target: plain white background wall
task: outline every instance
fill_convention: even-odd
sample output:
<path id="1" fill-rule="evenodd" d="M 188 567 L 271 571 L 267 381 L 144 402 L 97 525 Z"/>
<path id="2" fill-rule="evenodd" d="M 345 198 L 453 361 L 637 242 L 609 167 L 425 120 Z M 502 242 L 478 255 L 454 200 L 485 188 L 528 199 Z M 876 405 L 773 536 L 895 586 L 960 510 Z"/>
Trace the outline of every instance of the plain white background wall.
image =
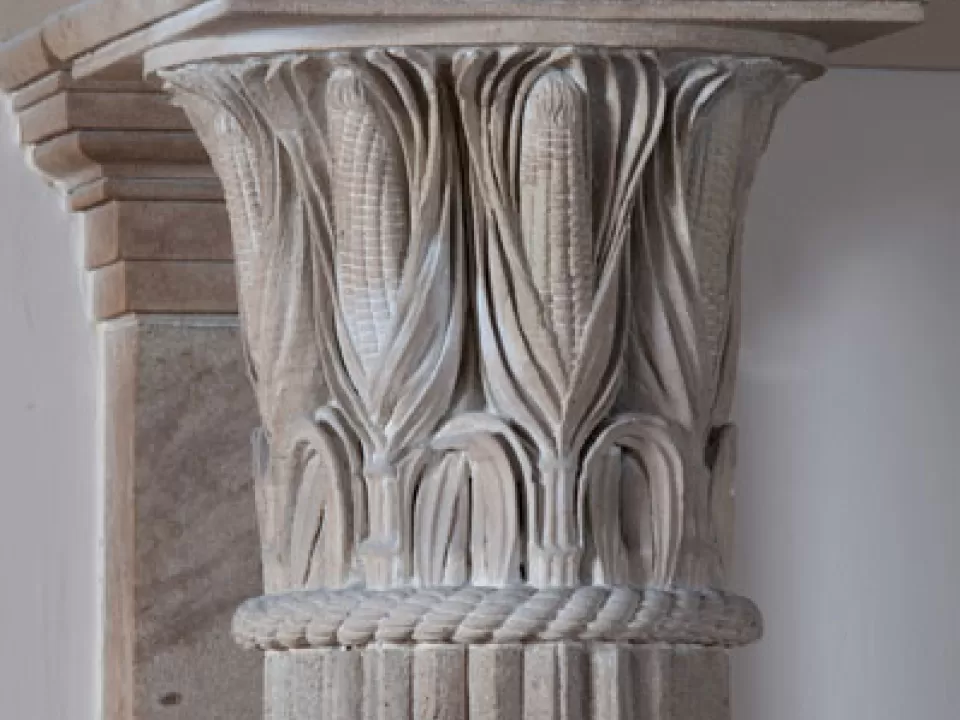
<path id="1" fill-rule="evenodd" d="M 960 118 L 960 74 L 838 72 L 802 91 L 785 112 L 763 166 L 751 206 L 745 266 L 745 321 L 738 417 L 741 424 L 736 587 L 758 600 L 767 615 L 767 638 L 735 656 L 735 720 L 889 720 L 954 718 L 960 703 L 960 626 L 953 606 L 960 587 L 960 487 L 955 469 L 960 442 Z M 0 453 L 4 491 L 0 512 L 0 638 L 0 692 L 4 717 L 43 720 L 92 720 L 96 709 L 98 501 L 95 477 L 95 341 L 83 308 L 83 284 L 69 241 L 69 222 L 58 197 L 24 166 L 7 117 L 0 127 Z"/>
<path id="2" fill-rule="evenodd" d="M 83 281 L 71 242 L 71 219 L 63 209 L 62 198 L 25 165 L 7 107 L 0 108 L 0 486 L 0 717 L 11 720 L 91 720 L 98 700 L 98 583 L 99 491 L 95 479 L 97 362 L 94 329 L 84 310 Z"/>
<path id="3" fill-rule="evenodd" d="M 736 586 L 759 602 L 768 621 L 765 641 L 736 655 L 734 698 L 736 720 L 947 720 L 960 716 L 960 625 L 956 609 L 960 579 L 960 249 L 960 74 L 837 72 L 801 91 L 783 114 L 755 188 L 748 224 L 744 298 L 745 319 L 738 408 L 742 447 L 738 480 Z"/>

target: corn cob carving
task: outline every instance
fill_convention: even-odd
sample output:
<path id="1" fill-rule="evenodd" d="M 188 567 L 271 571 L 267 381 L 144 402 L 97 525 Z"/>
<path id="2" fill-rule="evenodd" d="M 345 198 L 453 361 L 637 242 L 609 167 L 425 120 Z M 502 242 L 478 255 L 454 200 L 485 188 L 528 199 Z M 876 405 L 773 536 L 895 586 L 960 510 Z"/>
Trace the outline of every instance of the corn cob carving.
<path id="1" fill-rule="evenodd" d="M 352 340 L 368 377 L 374 372 L 393 332 L 403 262 L 409 233 L 405 184 L 397 143 L 384 132 L 376 112 L 367 97 L 361 78 L 352 69 L 338 69 L 332 76 L 327 87 L 328 114 L 334 153 L 333 183 L 336 233 L 336 273 L 339 296 Z"/>
<path id="2" fill-rule="evenodd" d="M 593 302 L 595 267 L 592 233 L 590 173 L 586 140 L 586 123 L 582 93 L 573 79 L 562 70 L 550 70 L 536 81 L 527 100 L 524 115 L 520 162 L 522 235 L 533 281 L 539 295 L 548 327 L 552 329 L 561 360 L 569 374 L 574 365 Z"/>
<path id="3" fill-rule="evenodd" d="M 669 439 L 640 417 L 610 418 L 624 369 L 622 359 L 624 258 L 633 197 L 660 126 L 663 107 L 662 81 L 656 61 L 644 54 L 595 52 L 559 48 L 540 51 L 521 49 L 463 53 L 455 61 L 462 115 L 478 121 L 465 124 L 480 206 L 485 210 L 477 244 L 477 314 L 480 323 L 485 390 L 492 411 L 529 437 L 531 479 L 525 501 L 526 555 L 524 569 L 530 582 L 540 586 L 570 586 L 594 570 L 605 582 L 625 576 L 620 525 L 606 517 L 619 506 L 622 462 L 628 456 L 647 473 L 659 472 L 657 506 L 668 508 L 671 523 L 668 544 L 674 540 L 677 474 Z"/>

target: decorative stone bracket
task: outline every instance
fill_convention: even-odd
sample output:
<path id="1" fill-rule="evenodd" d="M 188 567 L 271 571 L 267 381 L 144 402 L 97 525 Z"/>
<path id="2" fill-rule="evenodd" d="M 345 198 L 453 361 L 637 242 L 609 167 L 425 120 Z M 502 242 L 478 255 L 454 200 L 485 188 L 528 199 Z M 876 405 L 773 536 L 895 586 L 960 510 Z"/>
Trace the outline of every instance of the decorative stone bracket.
<path id="1" fill-rule="evenodd" d="M 93 207 L 88 227 L 119 226 L 129 200 L 167 203 L 177 241 L 143 249 L 131 232 L 91 253 L 122 289 L 102 292 L 101 317 L 134 310 L 157 272 L 204 289 L 216 284 L 217 312 L 234 309 L 224 271 L 234 272 L 247 361 L 262 422 L 252 445 L 266 595 L 243 604 L 233 622 L 237 641 L 266 651 L 267 717 L 272 720 L 319 718 L 552 718 L 721 720 L 729 715 L 726 649 L 758 639 L 762 621 L 754 604 L 723 589 L 731 550 L 736 430 L 730 422 L 738 346 L 741 236 L 747 194 L 779 108 L 803 80 L 818 75 L 826 50 L 915 17 L 916 4 L 904 2 L 663 2 L 574 6 L 565 2 L 364 7 L 218 0 L 147 22 L 18 94 L 17 105 L 37 166 L 66 186 L 74 209 Z M 194 128 L 222 185 L 232 230 L 234 269 L 229 270 L 215 176 L 189 127 Z M 157 85 L 119 72 L 142 63 L 161 77 L 186 116 L 160 102 Z M 136 220 L 158 223 L 151 205 Z"/>

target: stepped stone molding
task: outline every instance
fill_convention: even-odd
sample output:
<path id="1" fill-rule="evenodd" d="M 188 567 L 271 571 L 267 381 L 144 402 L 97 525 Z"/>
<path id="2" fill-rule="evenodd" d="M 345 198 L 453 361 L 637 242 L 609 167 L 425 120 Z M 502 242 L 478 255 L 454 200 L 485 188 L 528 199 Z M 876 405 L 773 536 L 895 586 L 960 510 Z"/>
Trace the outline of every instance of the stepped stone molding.
<path id="1" fill-rule="evenodd" d="M 20 138 L 34 167 L 63 192 L 68 208 L 83 214 L 84 261 L 92 274 L 93 314 L 99 321 L 131 313 L 175 313 L 236 314 L 236 294 L 229 229 L 221 186 L 211 167 L 208 157 L 183 112 L 169 103 L 156 79 L 143 80 L 139 67 L 118 69 L 100 78 L 79 79 L 64 69 L 25 87 L 12 96 L 12 106 L 19 122 Z"/>
<path id="2" fill-rule="evenodd" d="M 48 179 L 62 189 L 72 210 L 82 212 L 109 202 L 146 200 L 195 201 L 223 200 L 220 185 L 210 166 L 209 160 L 184 114 L 167 102 L 157 80 L 143 80 L 139 67 L 119 69 L 99 78 L 78 78 L 70 71 L 59 71 L 20 90 L 12 96 L 12 104 L 18 119 L 21 143 L 26 147 L 33 165 Z"/>

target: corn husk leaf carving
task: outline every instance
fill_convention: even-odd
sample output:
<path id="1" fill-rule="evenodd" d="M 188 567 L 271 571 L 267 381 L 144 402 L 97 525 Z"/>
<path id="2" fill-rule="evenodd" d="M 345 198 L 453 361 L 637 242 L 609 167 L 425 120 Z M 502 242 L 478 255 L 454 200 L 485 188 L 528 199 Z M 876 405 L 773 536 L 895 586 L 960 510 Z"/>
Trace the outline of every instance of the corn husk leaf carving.
<path id="1" fill-rule="evenodd" d="M 166 74 L 223 177 L 233 227 L 247 360 L 264 423 L 254 438 L 258 504 L 267 590 L 366 583 L 373 587 L 451 584 L 503 585 L 526 579 L 537 585 L 570 585 L 582 582 L 703 585 L 719 582 L 730 543 L 735 430 L 728 424 L 738 341 L 739 249 L 744 200 L 776 110 L 798 81 L 775 61 L 739 59 L 674 60 L 668 75 L 653 56 L 627 50 L 492 48 L 457 52 L 450 68 L 417 49 L 333 52 L 187 67 Z M 469 175 L 469 197 L 462 197 L 462 174 Z M 466 319 L 471 292 L 475 317 Z"/>
<path id="2" fill-rule="evenodd" d="M 733 547 L 734 508 L 735 490 L 734 485 L 737 445 L 737 429 L 735 425 L 727 424 L 715 429 L 708 451 L 708 463 L 712 472 L 708 501 L 712 540 L 718 549 L 719 565 L 718 573 L 720 577 L 726 577 L 729 573 Z"/>
<path id="3" fill-rule="evenodd" d="M 465 457 L 470 468 L 470 581 L 477 586 L 501 586 L 519 581 L 523 537 L 521 533 L 521 508 L 523 502 L 528 506 L 535 502 L 536 493 L 532 481 L 532 469 L 520 437 L 509 425 L 493 415 L 467 412 L 459 415 L 441 427 L 431 443 L 434 450 L 441 453 L 455 452 Z M 536 535 L 536 518 L 529 518 L 526 527 L 528 539 Z M 439 521 L 433 517 L 425 517 L 420 523 L 423 529 Z M 424 532 L 417 540 L 425 543 L 432 532 Z"/>
<path id="4" fill-rule="evenodd" d="M 657 558 L 657 549 L 654 545 L 655 525 L 659 520 L 655 515 L 649 474 L 640 460 L 631 453 L 620 450 L 621 461 L 618 467 L 614 467 L 613 472 L 619 470 L 620 490 L 620 503 L 615 515 L 622 529 L 623 549 L 614 549 L 610 562 L 612 573 L 624 572 L 618 578 L 630 584 L 641 586 L 653 583 Z M 624 568 L 619 558 L 621 554 L 625 557 L 626 567 Z M 601 541 L 597 540 L 597 546 L 602 545 Z"/>
<path id="5" fill-rule="evenodd" d="M 675 440 L 665 422 L 660 418 L 635 414 L 619 416 L 604 429 L 585 457 L 583 470 L 585 481 L 581 486 L 581 504 L 589 497 L 598 575 L 607 583 L 639 582 L 659 586 L 671 585 L 675 578 L 682 534 L 684 474 L 683 462 Z M 636 495 L 635 484 L 644 482 L 649 494 L 649 504 L 626 508 L 627 512 L 645 511 L 637 521 L 643 523 L 652 518 L 650 525 L 651 566 L 647 569 L 641 564 L 647 551 L 643 543 L 638 547 L 627 547 L 620 529 L 621 488 L 629 488 Z M 630 463 L 620 459 L 629 452 Z M 627 515 L 625 523 L 634 522 L 634 517 Z"/>
<path id="6" fill-rule="evenodd" d="M 729 531 L 716 529 L 709 498 L 717 473 L 704 462 L 712 428 L 727 421 L 731 406 L 739 336 L 739 266 L 744 207 L 756 164 L 766 145 L 775 113 L 800 81 L 773 60 L 711 60 L 683 62 L 668 79 L 669 99 L 663 136 L 649 162 L 635 224 L 639 236 L 633 245 L 630 304 L 634 306 L 628 351 L 628 383 L 618 405 L 665 418 L 675 427 L 676 443 L 684 450 L 686 522 L 678 573 L 682 582 L 699 586 L 721 581 L 717 538 Z"/>
<path id="7" fill-rule="evenodd" d="M 426 586 L 461 585 L 466 581 L 468 572 L 469 503 L 469 470 L 466 458 L 462 454 L 450 453 L 427 469 L 419 485 L 415 507 L 414 524 L 418 531 L 414 551 L 414 573 L 419 583 Z"/>
<path id="8" fill-rule="evenodd" d="M 423 452 L 410 450 L 424 444 L 448 411 L 461 362 L 465 284 L 457 148 L 449 127 L 451 112 L 431 58 L 415 51 L 374 50 L 354 53 L 280 57 L 272 60 L 185 68 L 166 75 L 202 133 L 230 195 L 244 327 L 252 377 L 257 388 L 271 457 L 285 462 L 284 471 L 265 472 L 260 481 L 277 486 L 260 494 L 263 545 L 285 549 L 271 554 L 271 567 L 280 566 L 270 588 L 342 584 L 357 564 L 356 528 L 363 528 L 373 556 L 363 569 L 370 584 L 385 584 L 410 574 L 414 492 L 424 470 Z M 343 552 L 324 547 L 322 526 L 328 517 L 352 518 L 335 542 L 347 545 Z M 292 433 L 290 423 L 309 417 L 316 431 Z M 362 458 L 359 471 L 347 456 L 358 446 Z M 340 562 L 317 561 L 319 552 Z M 346 488 L 339 479 L 350 472 Z"/>
<path id="9" fill-rule="evenodd" d="M 315 334 L 313 278 L 316 255 L 307 227 L 304 205 L 296 194 L 280 194 L 282 176 L 291 172 L 292 159 L 245 88 L 248 82 L 259 82 L 270 68 L 253 65 L 190 67 L 165 74 L 167 82 L 176 92 L 175 100 L 187 111 L 224 184 L 232 228 L 245 353 L 264 428 L 254 441 L 258 456 L 257 501 L 263 550 L 265 583 L 269 591 L 300 586 L 290 578 L 291 522 L 302 470 L 295 457 L 292 424 L 309 415 L 330 397 L 322 363 L 322 340 Z"/>
<path id="10" fill-rule="evenodd" d="M 453 135 L 441 129 L 450 125 L 450 109 L 434 81 L 436 72 L 426 57 L 411 53 L 403 61 L 384 52 L 370 52 L 364 69 L 338 70 L 335 79 L 355 85 L 353 101 L 374 127 L 368 136 L 344 134 L 344 142 L 338 151 L 338 191 L 353 190 L 337 197 L 341 215 L 348 215 L 347 225 L 337 230 L 344 249 L 337 263 L 337 278 L 346 277 L 347 261 L 363 263 L 378 256 L 375 267 L 367 267 L 364 282 L 341 286 L 341 293 L 351 296 L 351 309 L 344 312 L 348 334 L 339 336 L 341 345 L 354 345 L 363 332 L 374 333 L 378 352 L 347 368 L 367 418 L 375 431 L 365 449 L 373 474 L 369 502 L 390 505 L 377 510 L 383 523 L 371 523 L 370 549 L 373 556 L 387 552 L 391 560 L 374 560 L 380 568 L 366 577 L 370 583 L 386 585 L 411 574 L 412 541 L 417 531 L 413 503 L 422 470 L 431 481 L 448 474 L 450 463 L 424 470 L 421 459 L 404 458 L 409 449 L 425 442 L 449 409 L 460 368 L 465 292 L 461 202 L 456 178 L 457 152 Z M 381 318 L 364 329 L 364 315 L 356 307 L 379 308 Z M 404 201 L 408 208 L 408 220 L 391 225 L 389 220 Z M 372 222 L 383 223 L 374 234 L 364 230 Z M 368 249 L 369 234 L 376 235 L 377 250 Z M 367 164 L 341 160 L 366 156 Z M 399 272 L 389 268 L 404 258 Z M 399 486 L 395 492 L 386 486 L 393 481 Z M 393 197 L 405 191 L 404 200 Z"/>
<path id="11" fill-rule="evenodd" d="M 351 559 L 350 553 L 354 538 L 352 530 L 353 489 L 350 482 L 354 472 L 347 461 L 351 454 L 338 447 L 336 435 L 318 427 L 306 419 L 302 419 L 295 428 L 295 447 L 303 456 L 302 462 L 303 474 L 294 504 L 291 531 L 290 580 L 295 586 L 316 587 L 323 582 L 342 586 L 348 581 Z"/>
<path id="12" fill-rule="evenodd" d="M 460 52 L 453 65 L 471 163 L 476 227 L 477 309 L 485 389 L 489 405 L 500 416 L 510 418 L 536 447 L 540 491 L 526 513 L 528 525 L 538 530 L 530 545 L 530 579 L 537 584 L 567 584 L 578 581 L 583 548 L 577 528 L 584 509 L 577 504 L 581 452 L 614 403 L 622 378 L 624 319 L 619 300 L 624 277 L 624 257 L 633 201 L 645 161 L 659 128 L 663 96 L 657 63 L 641 53 L 577 54 L 569 49 L 535 50 L 515 49 Z"/>

